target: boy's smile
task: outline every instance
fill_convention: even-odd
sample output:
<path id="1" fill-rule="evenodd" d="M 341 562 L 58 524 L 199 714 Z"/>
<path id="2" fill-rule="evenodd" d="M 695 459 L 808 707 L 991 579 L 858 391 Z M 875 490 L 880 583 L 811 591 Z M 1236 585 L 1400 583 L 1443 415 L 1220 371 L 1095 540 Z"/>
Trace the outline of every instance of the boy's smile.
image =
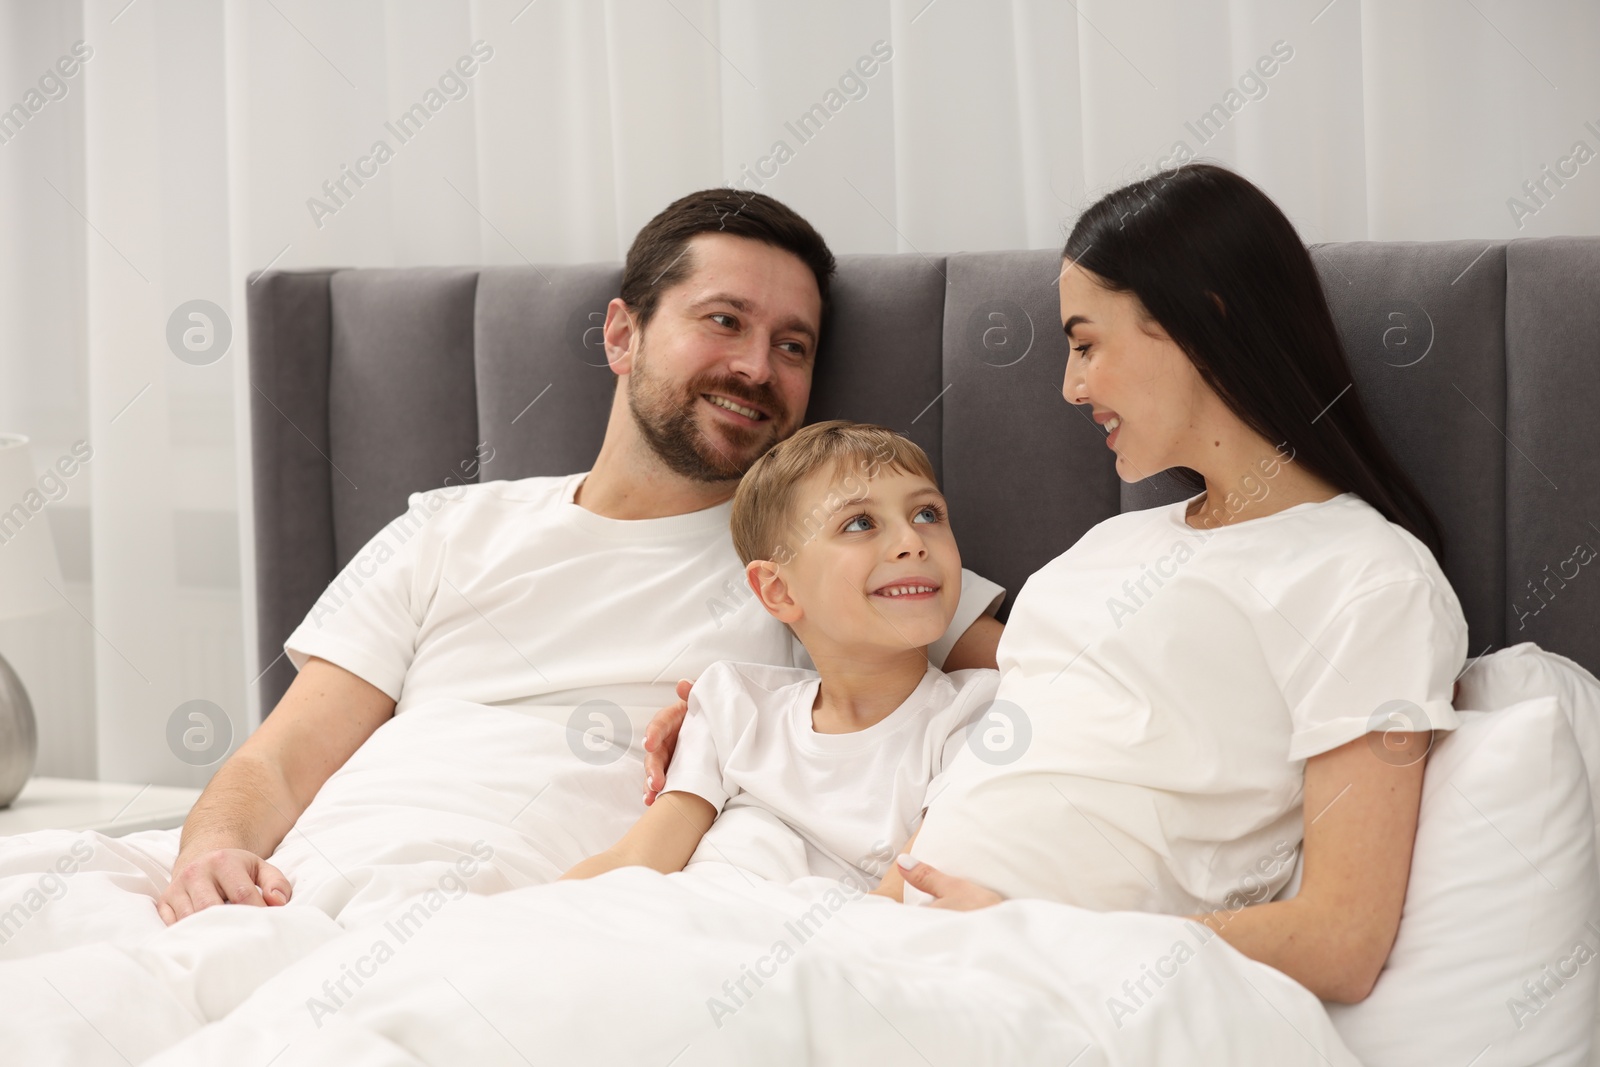
<path id="1" fill-rule="evenodd" d="M 777 616 L 793 628 L 817 663 L 828 657 L 856 660 L 923 648 L 945 634 L 959 602 L 961 567 L 959 553 L 946 516 L 944 499 L 932 481 L 886 466 L 869 480 L 838 470 L 819 470 L 802 480 L 796 489 L 794 513 L 809 519 L 821 517 L 820 525 L 805 523 L 809 534 L 788 562 L 778 566 Z"/>

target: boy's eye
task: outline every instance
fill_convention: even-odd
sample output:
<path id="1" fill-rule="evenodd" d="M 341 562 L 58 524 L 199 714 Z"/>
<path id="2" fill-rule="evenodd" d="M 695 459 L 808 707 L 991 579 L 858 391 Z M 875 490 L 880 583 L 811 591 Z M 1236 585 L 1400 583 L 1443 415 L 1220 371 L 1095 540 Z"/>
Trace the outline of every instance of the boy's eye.
<path id="1" fill-rule="evenodd" d="M 842 528 L 842 532 L 865 532 L 871 528 L 871 521 L 865 514 L 855 516 L 846 522 Z"/>
<path id="2" fill-rule="evenodd" d="M 927 505 L 920 509 L 913 518 L 913 522 L 934 523 L 941 521 L 943 514 L 941 509 L 935 505 Z"/>

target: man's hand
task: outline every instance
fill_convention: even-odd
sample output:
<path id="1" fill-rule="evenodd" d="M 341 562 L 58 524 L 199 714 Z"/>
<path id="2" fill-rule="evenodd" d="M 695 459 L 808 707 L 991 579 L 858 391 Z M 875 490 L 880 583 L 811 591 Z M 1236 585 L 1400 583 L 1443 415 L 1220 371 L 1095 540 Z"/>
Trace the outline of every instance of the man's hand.
<path id="1" fill-rule="evenodd" d="M 904 881 L 936 898 L 927 907 L 957 910 L 975 910 L 1003 902 L 1004 898 L 999 893 L 955 876 L 943 873 L 925 863 L 917 861 L 907 853 L 896 858 Z M 900 861 L 911 861 L 909 867 Z"/>
<path id="2" fill-rule="evenodd" d="M 677 683 L 677 701 L 658 712 L 647 726 L 643 746 L 646 751 L 645 761 L 647 774 L 643 797 L 645 806 L 651 806 L 665 785 L 666 774 L 683 720 L 687 712 L 687 701 L 693 682 L 684 678 Z"/>
<path id="3" fill-rule="evenodd" d="M 174 867 L 173 878 L 157 902 L 158 913 L 167 925 L 214 905 L 228 903 L 258 906 L 281 906 L 289 900 L 292 890 L 289 882 L 279 870 L 247 850 L 225 848 L 212 850 L 195 856 L 180 856 Z"/>
<path id="4" fill-rule="evenodd" d="M 396 701 L 352 672 L 314 656 L 307 661 L 271 714 L 217 770 L 185 820 L 172 879 L 155 903 L 163 921 L 169 925 L 193 913 L 223 902 L 268 906 L 284 905 L 291 896 L 291 885 L 279 870 L 261 860 L 273 853 L 325 782 L 394 712 Z"/>

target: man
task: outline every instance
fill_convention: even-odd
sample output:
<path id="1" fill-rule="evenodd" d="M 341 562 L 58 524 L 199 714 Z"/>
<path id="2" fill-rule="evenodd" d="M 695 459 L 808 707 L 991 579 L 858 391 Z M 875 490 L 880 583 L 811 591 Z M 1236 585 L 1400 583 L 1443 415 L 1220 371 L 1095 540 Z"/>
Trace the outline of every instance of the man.
<path id="1" fill-rule="evenodd" d="M 217 903 L 282 905 L 292 893 L 286 877 L 266 861 L 328 778 L 393 714 L 443 696 L 487 704 L 580 704 L 593 698 L 657 708 L 669 697 L 661 677 L 691 675 L 719 658 L 789 665 L 795 658 L 793 638 L 746 595 L 727 529 L 727 505 L 740 476 L 770 445 L 794 432 L 803 421 L 835 261 L 818 233 L 790 209 L 765 195 L 722 187 L 678 199 L 642 229 L 628 252 L 620 296 L 610 302 L 603 333 L 608 361 L 618 381 L 602 449 L 587 474 L 483 484 L 412 495 L 411 508 L 374 539 L 377 573 L 362 575 L 350 600 L 318 605 L 285 644 L 300 672 L 271 715 L 217 772 L 185 822 L 171 882 L 157 904 L 167 924 Z M 1001 625 L 984 614 L 998 603 L 999 588 L 969 573 L 954 624 L 929 655 L 951 670 L 994 665 Z M 652 721 L 645 742 L 653 755 L 647 802 L 676 735 L 688 682 L 678 683 L 679 701 Z"/>

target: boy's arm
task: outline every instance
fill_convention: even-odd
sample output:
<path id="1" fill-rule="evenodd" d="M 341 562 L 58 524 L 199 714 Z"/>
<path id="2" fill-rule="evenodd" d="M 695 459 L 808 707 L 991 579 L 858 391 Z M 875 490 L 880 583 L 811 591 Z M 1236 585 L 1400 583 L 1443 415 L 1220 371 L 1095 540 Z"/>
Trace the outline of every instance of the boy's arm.
<path id="1" fill-rule="evenodd" d="M 648 866 L 664 874 L 682 870 L 716 817 L 717 811 L 710 802 L 695 794 L 679 791 L 671 791 L 663 794 L 648 808 L 630 830 L 612 847 L 575 865 L 561 876 L 561 880 L 590 878 L 615 868 L 627 866 Z"/>

